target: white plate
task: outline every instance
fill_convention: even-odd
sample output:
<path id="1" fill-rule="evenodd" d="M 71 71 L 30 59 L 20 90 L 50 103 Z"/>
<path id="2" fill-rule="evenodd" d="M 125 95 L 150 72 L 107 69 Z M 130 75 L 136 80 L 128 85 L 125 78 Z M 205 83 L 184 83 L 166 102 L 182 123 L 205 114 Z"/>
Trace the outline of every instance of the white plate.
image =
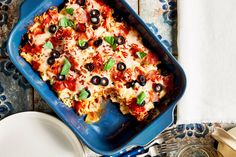
<path id="1" fill-rule="evenodd" d="M 217 150 L 225 157 L 236 157 L 236 152 L 231 149 L 231 148 L 226 145 L 222 143 L 219 143 L 218 146 Z M 235 137 L 236 137 L 236 127 L 234 128 L 233 128 L 228 131 L 227 132 L 231 135 Z"/>
<path id="2" fill-rule="evenodd" d="M 16 114 L 8 117 L 0 121 L 0 157 L 85 157 L 84 149 L 79 141 L 71 130 L 63 123 L 54 117 L 42 113 L 36 112 L 24 112 L 22 113 Z"/>

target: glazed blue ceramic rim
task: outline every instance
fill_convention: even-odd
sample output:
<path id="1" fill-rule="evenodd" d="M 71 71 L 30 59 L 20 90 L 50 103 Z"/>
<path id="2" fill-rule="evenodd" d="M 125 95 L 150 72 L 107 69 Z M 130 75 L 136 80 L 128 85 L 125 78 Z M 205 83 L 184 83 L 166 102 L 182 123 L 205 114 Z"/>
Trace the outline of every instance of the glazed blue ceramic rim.
<path id="1" fill-rule="evenodd" d="M 167 117 L 167 121 L 162 123 L 162 128 L 158 128 L 156 127 L 157 125 L 161 126 L 160 122 L 158 122 L 159 117 L 151 123 L 138 134 L 129 141 L 124 145 L 123 146 L 110 151 L 99 150 L 84 139 L 84 137 L 80 135 L 77 129 L 72 126 L 69 122 L 65 120 L 64 115 L 61 111 L 51 105 L 53 102 L 49 99 L 47 98 L 45 94 L 35 82 L 32 77 L 30 77 L 26 71 L 20 67 L 20 65 L 14 55 L 14 49 L 12 44 L 14 41 L 14 34 L 17 33 L 19 26 L 34 17 L 36 12 L 43 12 L 43 10 L 40 10 L 40 6 L 45 5 L 50 0 L 44 0 L 39 6 L 28 15 L 19 22 L 13 30 L 8 41 L 7 47 L 10 58 L 19 70 L 36 90 L 38 91 L 43 98 L 52 108 L 58 115 L 73 131 L 89 148 L 98 153 L 111 155 L 112 154 L 117 153 L 121 150 L 134 145 L 141 146 L 145 145 L 149 142 L 158 134 L 167 127 L 173 123 L 174 119 L 173 114 L 175 106 L 176 108 L 176 103 L 182 96 L 185 90 L 186 86 L 186 78 L 183 70 L 177 62 L 176 60 L 161 42 L 157 37 L 157 36 L 153 34 L 146 24 L 144 22 L 135 12 L 128 4 L 125 0 L 120 0 L 121 2 L 139 22 L 153 38 L 162 48 L 166 53 L 167 55 L 178 67 L 183 76 L 183 80 L 182 81 L 184 85 L 182 90 L 180 91 L 182 91 L 175 100 L 175 101 L 171 103 L 166 111 L 159 116 L 163 116 Z"/>

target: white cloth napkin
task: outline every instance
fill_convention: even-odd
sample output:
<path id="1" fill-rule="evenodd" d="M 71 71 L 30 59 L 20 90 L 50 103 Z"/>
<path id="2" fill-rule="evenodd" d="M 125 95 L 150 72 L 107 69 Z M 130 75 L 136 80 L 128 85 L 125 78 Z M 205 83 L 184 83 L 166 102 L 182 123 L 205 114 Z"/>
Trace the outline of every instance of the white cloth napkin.
<path id="1" fill-rule="evenodd" d="M 178 44 L 179 60 L 185 70 L 187 77 L 187 89 L 183 98 L 179 103 L 177 111 L 177 123 L 211 122 L 236 122 L 236 0 L 178 0 Z"/>

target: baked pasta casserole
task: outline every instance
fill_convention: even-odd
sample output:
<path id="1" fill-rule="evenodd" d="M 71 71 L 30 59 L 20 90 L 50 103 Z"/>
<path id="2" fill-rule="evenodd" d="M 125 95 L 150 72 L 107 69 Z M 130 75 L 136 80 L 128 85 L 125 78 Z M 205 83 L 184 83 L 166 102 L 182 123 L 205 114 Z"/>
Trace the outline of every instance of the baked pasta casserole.
<path id="1" fill-rule="evenodd" d="M 154 107 L 154 102 L 159 102 L 162 98 L 173 90 L 173 80 L 174 78 L 172 73 L 166 73 L 159 58 L 157 52 L 153 52 L 144 45 L 141 37 L 134 27 L 130 26 L 117 11 L 113 9 L 101 0 L 70 0 L 64 4 L 63 8 L 52 7 L 47 11 L 41 15 L 34 18 L 33 24 L 28 27 L 28 31 L 22 38 L 22 43 L 20 49 L 20 54 L 32 67 L 41 77 L 45 81 L 49 82 L 52 88 L 61 100 L 66 106 L 71 107 L 80 115 L 86 115 L 85 122 L 90 123 L 98 121 L 103 110 L 103 103 L 108 99 L 119 104 L 120 111 L 124 114 L 131 114 L 139 121 L 143 121 Z"/>

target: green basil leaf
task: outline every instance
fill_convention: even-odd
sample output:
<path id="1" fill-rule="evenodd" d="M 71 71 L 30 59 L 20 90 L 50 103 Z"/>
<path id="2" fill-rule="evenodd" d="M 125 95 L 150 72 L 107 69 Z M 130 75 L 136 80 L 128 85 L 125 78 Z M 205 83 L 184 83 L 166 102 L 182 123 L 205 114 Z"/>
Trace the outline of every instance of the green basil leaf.
<path id="1" fill-rule="evenodd" d="M 49 49 L 53 49 L 54 48 L 52 43 L 49 41 L 43 45 L 43 48 Z"/>
<path id="2" fill-rule="evenodd" d="M 136 52 L 136 54 L 138 57 L 138 58 L 142 59 L 143 58 L 148 54 L 144 52 Z"/>
<path id="3" fill-rule="evenodd" d="M 78 42 L 77 40 L 77 45 L 81 46 L 79 47 L 84 47 L 86 43 L 87 42 L 83 40 L 79 40 Z"/>
<path id="4" fill-rule="evenodd" d="M 71 66 L 71 64 L 68 59 L 65 59 L 64 64 L 63 66 L 60 74 L 63 75 L 67 76 L 69 73 Z"/>
<path id="5" fill-rule="evenodd" d="M 74 22 L 70 20 L 65 17 L 61 18 L 59 22 L 59 26 L 63 27 L 67 27 L 74 26 Z"/>
<path id="6" fill-rule="evenodd" d="M 116 38 L 112 36 L 107 36 L 103 38 L 105 39 L 104 40 L 111 45 L 111 46 L 114 51 L 117 47 L 116 41 L 115 43 Z"/>
<path id="7" fill-rule="evenodd" d="M 111 58 L 110 58 L 104 66 L 104 70 L 106 71 L 111 69 L 115 64 L 115 60 Z"/>
<path id="8" fill-rule="evenodd" d="M 72 8 L 67 8 L 65 9 L 66 13 L 67 13 L 71 15 L 73 15 L 73 13 L 74 9 Z"/>
<path id="9" fill-rule="evenodd" d="M 115 50 L 117 48 L 117 44 L 113 44 L 115 45 L 112 45 L 112 49 Z"/>
<path id="10" fill-rule="evenodd" d="M 115 38 L 112 36 L 106 36 L 104 39 L 105 41 L 111 45 L 114 45 L 115 43 Z"/>
<path id="11" fill-rule="evenodd" d="M 89 94 L 85 89 L 82 89 L 79 95 L 78 99 L 80 100 L 84 100 L 88 98 Z"/>
<path id="12" fill-rule="evenodd" d="M 138 95 L 137 100 L 137 104 L 140 105 L 141 105 L 146 97 L 146 94 L 143 92 L 142 92 Z"/>

